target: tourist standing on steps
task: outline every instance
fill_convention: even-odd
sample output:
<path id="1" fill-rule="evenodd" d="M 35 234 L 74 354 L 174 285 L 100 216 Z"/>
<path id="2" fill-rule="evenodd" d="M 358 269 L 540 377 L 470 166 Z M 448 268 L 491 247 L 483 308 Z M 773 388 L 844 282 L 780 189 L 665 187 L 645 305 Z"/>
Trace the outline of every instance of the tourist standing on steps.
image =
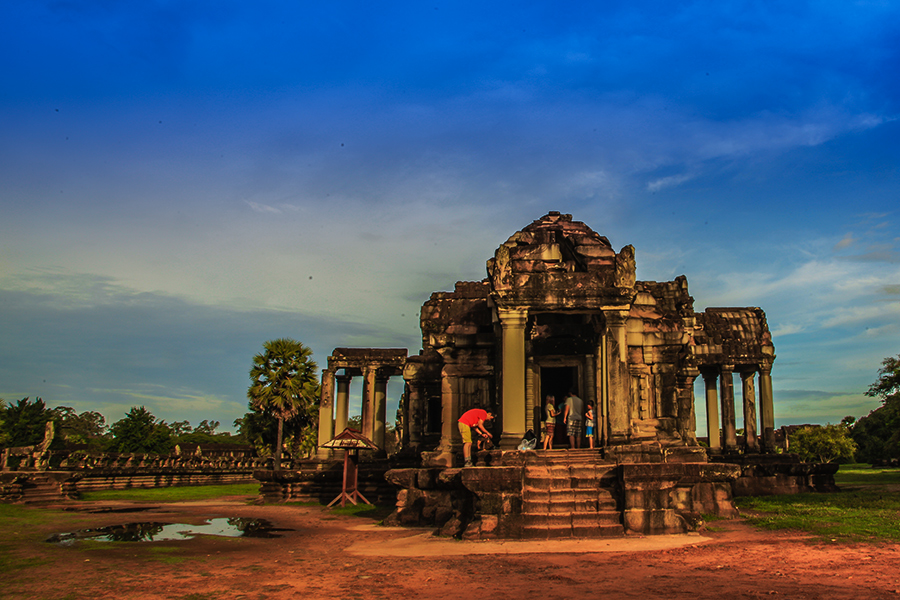
<path id="1" fill-rule="evenodd" d="M 555 429 L 556 417 L 560 414 L 555 405 L 555 397 L 551 395 L 546 396 L 545 409 L 545 435 L 543 445 L 543 450 L 553 449 L 553 440 Z"/>
<path id="2" fill-rule="evenodd" d="M 492 420 L 495 416 L 486 410 L 475 408 L 467 411 L 458 419 L 458 426 L 463 442 L 463 451 L 465 462 L 464 466 L 469 467 L 473 466 L 471 455 L 473 439 L 473 428 L 480 436 L 491 439 L 492 435 L 485 429 L 484 425 L 485 421 Z"/>
<path id="3" fill-rule="evenodd" d="M 567 432 L 569 439 L 571 449 L 580 448 L 582 433 L 582 418 L 584 405 L 582 400 L 576 395 L 574 390 L 570 390 L 569 394 L 565 400 L 565 405 L 563 421 L 567 426 Z"/>
<path id="4" fill-rule="evenodd" d="M 594 449 L 594 419 L 593 406 L 591 402 L 588 402 L 586 411 L 585 412 L 585 432 L 590 448 Z"/>

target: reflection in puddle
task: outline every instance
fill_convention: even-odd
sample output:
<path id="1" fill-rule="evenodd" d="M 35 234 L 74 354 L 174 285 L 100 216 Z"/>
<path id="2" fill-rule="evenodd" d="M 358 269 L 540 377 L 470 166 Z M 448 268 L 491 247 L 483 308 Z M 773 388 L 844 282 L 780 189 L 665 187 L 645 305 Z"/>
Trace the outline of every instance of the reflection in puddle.
<path id="1" fill-rule="evenodd" d="M 273 531 L 285 531 L 285 529 L 276 529 L 268 520 L 234 517 L 209 519 L 205 524 L 195 525 L 179 523 L 173 524 L 148 522 L 138 523 L 130 523 L 113 526 L 81 530 L 74 532 L 53 535 L 44 541 L 54 543 L 71 544 L 78 540 L 88 539 L 98 541 L 133 542 L 145 542 L 183 540 L 199 535 L 209 535 L 229 537 L 273 538 L 281 536 Z"/>

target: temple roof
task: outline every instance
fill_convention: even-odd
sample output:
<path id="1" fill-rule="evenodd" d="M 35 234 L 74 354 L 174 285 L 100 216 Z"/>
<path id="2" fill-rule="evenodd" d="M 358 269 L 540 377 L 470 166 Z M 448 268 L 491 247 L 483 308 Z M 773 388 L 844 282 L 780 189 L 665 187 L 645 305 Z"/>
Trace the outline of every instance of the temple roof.
<path id="1" fill-rule="evenodd" d="M 602 306 L 627 305 L 634 294 L 635 275 L 634 248 L 627 245 L 617 254 L 606 237 L 598 234 L 581 221 L 573 221 L 571 215 L 552 211 L 514 234 L 496 250 L 494 257 L 488 261 L 487 268 L 493 296 L 499 305 L 518 306 L 546 309 L 597 309 Z"/>

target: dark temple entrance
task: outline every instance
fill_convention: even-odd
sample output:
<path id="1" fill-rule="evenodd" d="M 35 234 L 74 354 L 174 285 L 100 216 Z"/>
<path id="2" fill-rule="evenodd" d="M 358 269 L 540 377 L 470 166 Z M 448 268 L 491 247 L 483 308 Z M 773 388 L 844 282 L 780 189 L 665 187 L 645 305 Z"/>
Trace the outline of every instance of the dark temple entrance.
<path id="1" fill-rule="evenodd" d="M 541 367 L 540 372 L 540 396 L 539 400 L 540 412 L 539 420 L 543 421 L 546 416 L 544 410 L 546 403 L 546 396 L 551 395 L 555 397 L 555 405 L 559 408 L 572 388 L 578 389 L 577 372 L 577 367 L 571 366 L 563 366 L 561 367 Z M 562 424 L 562 415 L 560 414 L 557 419 L 553 444 L 555 448 L 567 447 L 567 438 L 565 428 Z"/>

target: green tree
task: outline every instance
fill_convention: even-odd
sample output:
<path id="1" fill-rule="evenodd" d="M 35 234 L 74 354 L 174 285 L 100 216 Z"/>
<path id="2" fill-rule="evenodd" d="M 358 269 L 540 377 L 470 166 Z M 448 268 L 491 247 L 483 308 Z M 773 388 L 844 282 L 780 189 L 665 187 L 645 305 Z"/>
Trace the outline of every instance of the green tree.
<path id="1" fill-rule="evenodd" d="M 846 426 L 828 424 L 824 426 L 813 426 L 803 427 L 789 436 L 789 445 L 791 452 L 795 452 L 806 462 L 830 463 L 835 461 L 852 459 L 856 450 L 856 444 L 850 437 Z"/>
<path id="2" fill-rule="evenodd" d="M 15 403 L 0 407 L 0 436 L 5 440 L 4 445 L 11 447 L 20 447 L 40 444 L 44 438 L 46 424 L 54 418 L 53 412 L 47 408 L 41 397 L 31 401 L 27 397 Z"/>
<path id="3" fill-rule="evenodd" d="M 900 354 L 896 357 L 891 357 L 885 358 L 882 362 L 882 367 L 879 371 L 879 377 L 877 381 L 870 386 L 866 393 L 867 396 L 874 397 L 881 397 L 882 400 L 900 393 Z"/>
<path id="4" fill-rule="evenodd" d="M 105 418 L 101 413 L 93 411 L 85 411 L 78 414 L 72 407 L 60 406 L 52 409 L 53 417 L 58 427 L 57 432 L 67 443 L 88 444 L 99 450 L 108 430 Z"/>
<path id="5" fill-rule="evenodd" d="M 318 395 L 317 365 L 312 359 L 312 351 L 298 341 L 288 338 L 282 338 L 265 342 L 263 352 L 254 356 L 250 376 L 252 383 L 248 390 L 251 408 L 258 412 L 270 415 L 277 419 L 277 431 L 274 449 L 274 469 L 279 470 L 282 450 L 285 421 L 302 416 L 308 417 Z"/>
<path id="6" fill-rule="evenodd" d="M 195 433 L 204 434 L 213 436 L 216 435 L 216 431 L 220 425 L 220 421 L 210 421 L 203 419 L 193 431 Z"/>
<path id="7" fill-rule="evenodd" d="M 145 407 L 132 407 L 125 417 L 113 424 L 110 428 L 112 439 L 108 449 L 114 452 L 127 453 L 167 453 L 171 448 L 171 431 L 165 423 L 156 419 Z"/>
<path id="8" fill-rule="evenodd" d="M 877 381 L 870 386 L 865 395 L 872 397 L 881 397 L 882 406 L 856 421 L 851 430 L 851 435 L 858 446 L 857 459 L 863 462 L 873 463 L 883 459 L 900 458 L 900 354 L 897 358 L 889 357 L 883 360 Z"/>
<path id="9" fill-rule="evenodd" d="M 179 421 L 168 424 L 172 435 L 176 437 L 185 435 L 190 434 L 193 430 L 191 426 L 189 421 L 185 420 L 183 421 Z"/>

